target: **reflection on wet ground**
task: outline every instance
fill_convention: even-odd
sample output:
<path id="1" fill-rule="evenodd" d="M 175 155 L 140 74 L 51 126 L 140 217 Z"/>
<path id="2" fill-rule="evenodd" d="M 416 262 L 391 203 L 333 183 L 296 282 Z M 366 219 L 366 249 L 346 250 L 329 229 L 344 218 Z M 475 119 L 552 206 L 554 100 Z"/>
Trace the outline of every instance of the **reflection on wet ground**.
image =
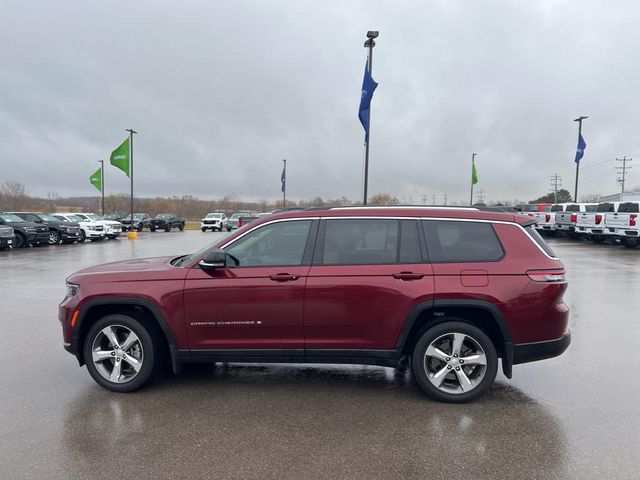
<path id="1" fill-rule="evenodd" d="M 631 306 L 640 296 L 637 280 L 640 252 L 567 241 L 553 241 L 569 271 L 571 285 L 567 298 L 573 310 L 574 341 L 566 356 L 515 368 L 513 382 L 500 376 L 488 394 L 471 405 L 448 405 L 430 401 L 416 388 L 409 370 L 354 366 L 225 364 L 190 366 L 179 377 L 163 377 L 141 392 L 119 396 L 100 389 L 62 348 L 55 307 L 63 294 L 63 279 L 72 271 L 92 263 L 193 250 L 214 238 L 208 233 L 169 234 L 143 235 L 137 243 L 125 240 L 55 249 L 36 249 L 0 254 L 0 287 L 3 291 L 0 344 L 0 478 L 321 478 L 538 478 L 635 478 L 640 457 L 637 451 L 639 424 L 635 397 L 640 393 L 640 383 L 631 366 L 620 365 L 620 352 L 632 352 L 640 340 L 640 331 Z"/>

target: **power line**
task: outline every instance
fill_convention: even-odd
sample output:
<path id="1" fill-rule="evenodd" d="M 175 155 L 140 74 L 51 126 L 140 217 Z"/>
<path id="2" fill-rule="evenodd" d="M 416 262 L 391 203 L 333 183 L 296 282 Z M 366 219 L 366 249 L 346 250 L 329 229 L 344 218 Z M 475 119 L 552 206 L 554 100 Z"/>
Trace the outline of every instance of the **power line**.
<path id="1" fill-rule="evenodd" d="M 557 196 L 558 190 L 562 185 L 562 178 L 556 173 L 555 175 L 551 177 L 551 186 L 553 187 L 554 199 L 554 203 L 557 203 Z"/>

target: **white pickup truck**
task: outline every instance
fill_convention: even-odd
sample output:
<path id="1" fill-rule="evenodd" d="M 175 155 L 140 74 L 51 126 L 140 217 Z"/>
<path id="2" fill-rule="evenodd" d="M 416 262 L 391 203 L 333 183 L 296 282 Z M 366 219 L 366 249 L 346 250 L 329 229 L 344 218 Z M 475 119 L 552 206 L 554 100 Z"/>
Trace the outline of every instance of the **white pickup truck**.
<path id="1" fill-rule="evenodd" d="M 623 202 L 619 203 L 618 208 L 616 212 L 606 213 L 606 226 L 608 233 L 618 236 L 623 244 L 628 247 L 633 248 L 640 245 L 640 201 L 634 201 L 630 202 Z"/>
<path id="2" fill-rule="evenodd" d="M 567 204 L 563 212 L 557 212 L 555 220 L 557 229 L 561 235 L 575 237 L 579 235 L 576 231 L 576 226 L 578 215 L 584 212 L 595 212 L 598 204 L 592 203 L 572 203 Z"/>
<path id="3" fill-rule="evenodd" d="M 586 235 L 588 239 L 589 239 L 596 243 L 600 243 L 606 240 L 607 236 L 611 236 L 606 227 L 606 217 L 607 213 L 617 212 L 619 202 L 604 202 L 597 205 L 596 211 L 587 211 L 579 213 L 577 217 L 576 228 L 576 233 Z"/>
<path id="4" fill-rule="evenodd" d="M 566 207 L 570 203 L 562 203 L 560 204 L 554 204 L 549 207 L 549 211 L 540 216 L 536 225 L 535 228 L 550 235 L 554 235 L 557 233 L 556 220 L 556 215 L 564 211 Z"/>

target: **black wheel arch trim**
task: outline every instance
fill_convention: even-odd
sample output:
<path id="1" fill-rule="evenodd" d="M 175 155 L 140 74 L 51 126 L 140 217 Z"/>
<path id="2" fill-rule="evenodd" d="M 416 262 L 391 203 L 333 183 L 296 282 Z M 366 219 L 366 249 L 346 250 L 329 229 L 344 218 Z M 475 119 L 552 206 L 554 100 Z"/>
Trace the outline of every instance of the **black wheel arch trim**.
<path id="1" fill-rule="evenodd" d="M 97 306 L 114 306 L 118 305 L 139 306 L 148 309 L 151 313 L 156 321 L 167 341 L 171 359 L 172 369 L 176 374 L 181 370 L 181 366 L 174 336 L 167 324 L 166 320 L 159 307 L 153 302 L 149 300 L 137 297 L 105 297 L 89 300 L 81 304 L 79 308 L 79 312 L 74 331 L 76 334 L 72 337 L 69 351 L 73 352 L 82 366 L 83 363 L 82 358 L 82 353 L 79 348 L 79 338 L 76 333 L 80 331 L 84 320 L 88 311 Z"/>
<path id="2" fill-rule="evenodd" d="M 415 306 L 407 318 L 396 343 L 396 349 L 400 354 L 404 349 L 409 339 L 409 335 L 418 317 L 426 311 L 434 311 L 440 308 L 472 308 L 484 310 L 492 316 L 496 323 L 503 338 L 502 353 L 502 364 L 503 372 L 507 378 L 511 378 L 514 352 L 511 331 L 500 309 L 495 305 L 487 301 L 467 299 L 437 299 L 429 301 L 421 302 Z"/>

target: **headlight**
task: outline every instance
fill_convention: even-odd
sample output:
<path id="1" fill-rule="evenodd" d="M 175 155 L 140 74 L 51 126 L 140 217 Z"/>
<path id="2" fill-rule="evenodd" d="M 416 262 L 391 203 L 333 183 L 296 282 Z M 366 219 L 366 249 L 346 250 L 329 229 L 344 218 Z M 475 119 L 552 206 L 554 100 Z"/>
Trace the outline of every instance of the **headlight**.
<path id="1" fill-rule="evenodd" d="M 89 230 L 95 230 L 95 227 L 91 225 L 88 225 L 87 228 Z"/>
<path id="2" fill-rule="evenodd" d="M 75 295 L 78 291 L 80 287 L 79 285 L 70 283 L 66 283 L 66 291 L 67 289 L 66 295 L 67 297 L 71 297 Z"/>
<path id="3" fill-rule="evenodd" d="M 35 232 L 36 230 L 36 228 L 34 227 L 25 227 L 25 231 L 30 232 Z"/>

